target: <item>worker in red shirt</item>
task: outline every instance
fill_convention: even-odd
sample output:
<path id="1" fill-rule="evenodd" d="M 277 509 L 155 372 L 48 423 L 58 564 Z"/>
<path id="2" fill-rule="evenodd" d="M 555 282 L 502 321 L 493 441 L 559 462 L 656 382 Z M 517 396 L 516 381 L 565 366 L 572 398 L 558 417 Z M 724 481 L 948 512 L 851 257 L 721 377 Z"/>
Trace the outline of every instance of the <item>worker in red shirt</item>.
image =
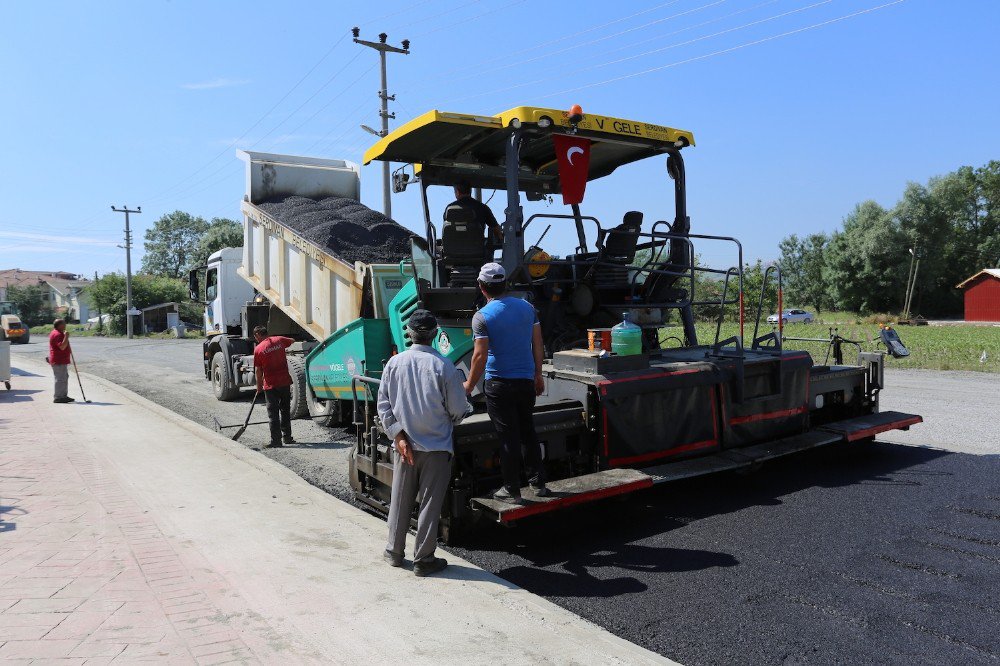
<path id="1" fill-rule="evenodd" d="M 295 342 L 292 338 L 280 336 L 268 336 L 266 326 L 256 326 L 253 331 L 254 337 L 257 342 L 253 355 L 257 392 L 263 391 L 266 401 L 270 430 L 270 442 L 268 448 L 296 443 L 291 433 L 290 405 L 292 380 L 288 370 L 285 349 Z"/>
<path id="2" fill-rule="evenodd" d="M 66 321 L 60 318 L 55 320 L 53 324 L 54 328 L 49 335 L 49 351 L 48 360 L 53 370 L 55 378 L 54 403 L 71 403 L 75 402 L 74 398 L 68 396 L 68 368 L 71 361 L 71 348 L 69 342 L 69 333 L 66 329 Z"/>

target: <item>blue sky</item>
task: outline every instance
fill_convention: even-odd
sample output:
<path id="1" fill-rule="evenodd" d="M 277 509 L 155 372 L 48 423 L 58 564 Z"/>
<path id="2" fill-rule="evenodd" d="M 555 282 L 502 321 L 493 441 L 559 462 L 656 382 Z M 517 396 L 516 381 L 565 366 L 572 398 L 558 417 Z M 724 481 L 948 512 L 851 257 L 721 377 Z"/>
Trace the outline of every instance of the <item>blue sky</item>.
<path id="1" fill-rule="evenodd" d="M 244 177 L 235 147 L 358 161 L 370 138 L 357 125 L 377 125 L 377 55 L 342 39 L 354 24 L 370 39 L 384 29 L 393 41 L 412 39 L 412 54 L 390 59 L 390 81 L 398 123 L 429 109 L 491 114 L 520 104 L 566 108 L 577 102 L 586 110 L 693 130 L 698 146 L 686 152 L 692 224 L 694 231 L 741 237 L 748 258 L 774 259 L 782 236 L 835 229 L 856 202 L 869 198 L 891 206 L 907 182 L 1000 158 L 998 1 L 981 0 L 878 0 L 698 0 L 550 3 L 523 0 L 257 3 L 176 1 L 7 3 L 0 33 L 2 155 L 0 163 L 0 268 L 55 269 L 89 274 L 124 269 L 120 218 L 109 205 L 143 206 L 143 214 L 133 218 L 140 259 L 142 232 L 164 213 L 178 209 L 206 217 L 238 217 Z M 661 160 L 646 160 L 589 185 L 583 209 L 611 224 L 629 209 L 643 210 L 647 220 L 672 219 L 670 188 Z M 394 197 L 394 218 L 416 230 L 421 224 L 415 191 Z M 363 200 L 374 207 L 381 205 L 379 166 L 363 169 Z M 572 248 L 573 233 L 555 228 L 543 245 L 560 255 Z M 730 256 L 703 248 L 709 261 L 732 264 Z M 492 203 L 500 217 L 500 195 Z"/>

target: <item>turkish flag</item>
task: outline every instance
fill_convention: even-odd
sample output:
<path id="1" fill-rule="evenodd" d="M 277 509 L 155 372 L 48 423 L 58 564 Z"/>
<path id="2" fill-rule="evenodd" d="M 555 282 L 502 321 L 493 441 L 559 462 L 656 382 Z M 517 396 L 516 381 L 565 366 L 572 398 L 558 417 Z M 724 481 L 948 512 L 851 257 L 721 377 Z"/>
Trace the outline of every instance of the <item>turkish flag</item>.
<path id="1" fill-rule="evenodd" d="M 552 137 L 558 163 L 558 171 L 564 205 L 580 204 L 584 197 L 588 174 L 591 143 L 590 139 L 566 135 L 556 134 Z"/>

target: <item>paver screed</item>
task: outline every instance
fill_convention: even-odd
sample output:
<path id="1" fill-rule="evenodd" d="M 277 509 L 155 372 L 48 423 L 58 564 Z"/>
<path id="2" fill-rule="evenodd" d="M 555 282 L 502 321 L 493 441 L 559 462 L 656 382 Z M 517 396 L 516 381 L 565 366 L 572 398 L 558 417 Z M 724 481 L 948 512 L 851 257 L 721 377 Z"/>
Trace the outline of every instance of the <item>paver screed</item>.
<path id="1" fill-rule="evenodd" d="M 74 432 L 60 424 L 47 425 L 40 409 L 33 408 L 29 419 L 6 420 L 0 411 L 0 508 L 0 660 L 69 659 L 63 663 L 101 663 L 150 659 L 181 663 L 215 664 L 229 662 L 257 663 L 254 655 L 203 590 L 225 588 L 224 582 L 203 571 L 191 571 L 146 512 L 106 471 L 93 456 L 74 447 Z"/>

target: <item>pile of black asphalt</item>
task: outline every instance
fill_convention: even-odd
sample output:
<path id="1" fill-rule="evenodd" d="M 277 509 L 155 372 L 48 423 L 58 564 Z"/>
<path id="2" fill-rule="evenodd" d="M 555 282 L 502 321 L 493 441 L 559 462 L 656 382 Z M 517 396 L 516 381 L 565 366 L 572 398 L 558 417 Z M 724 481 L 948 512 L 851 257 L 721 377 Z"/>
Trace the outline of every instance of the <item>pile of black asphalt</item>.
<path id="1" fill-rule="evenodd" d="M 334 257 L 352 264 L 357 261 L 365 263 L 397 263 L 411 254 L 410 240 L 416 235 L 383 214 L 369 208 L 354 199 L 339 197 L 330 197 L 315 199 L 299 196 L 287 196 L 258 204 L 266 213 Z"/>

